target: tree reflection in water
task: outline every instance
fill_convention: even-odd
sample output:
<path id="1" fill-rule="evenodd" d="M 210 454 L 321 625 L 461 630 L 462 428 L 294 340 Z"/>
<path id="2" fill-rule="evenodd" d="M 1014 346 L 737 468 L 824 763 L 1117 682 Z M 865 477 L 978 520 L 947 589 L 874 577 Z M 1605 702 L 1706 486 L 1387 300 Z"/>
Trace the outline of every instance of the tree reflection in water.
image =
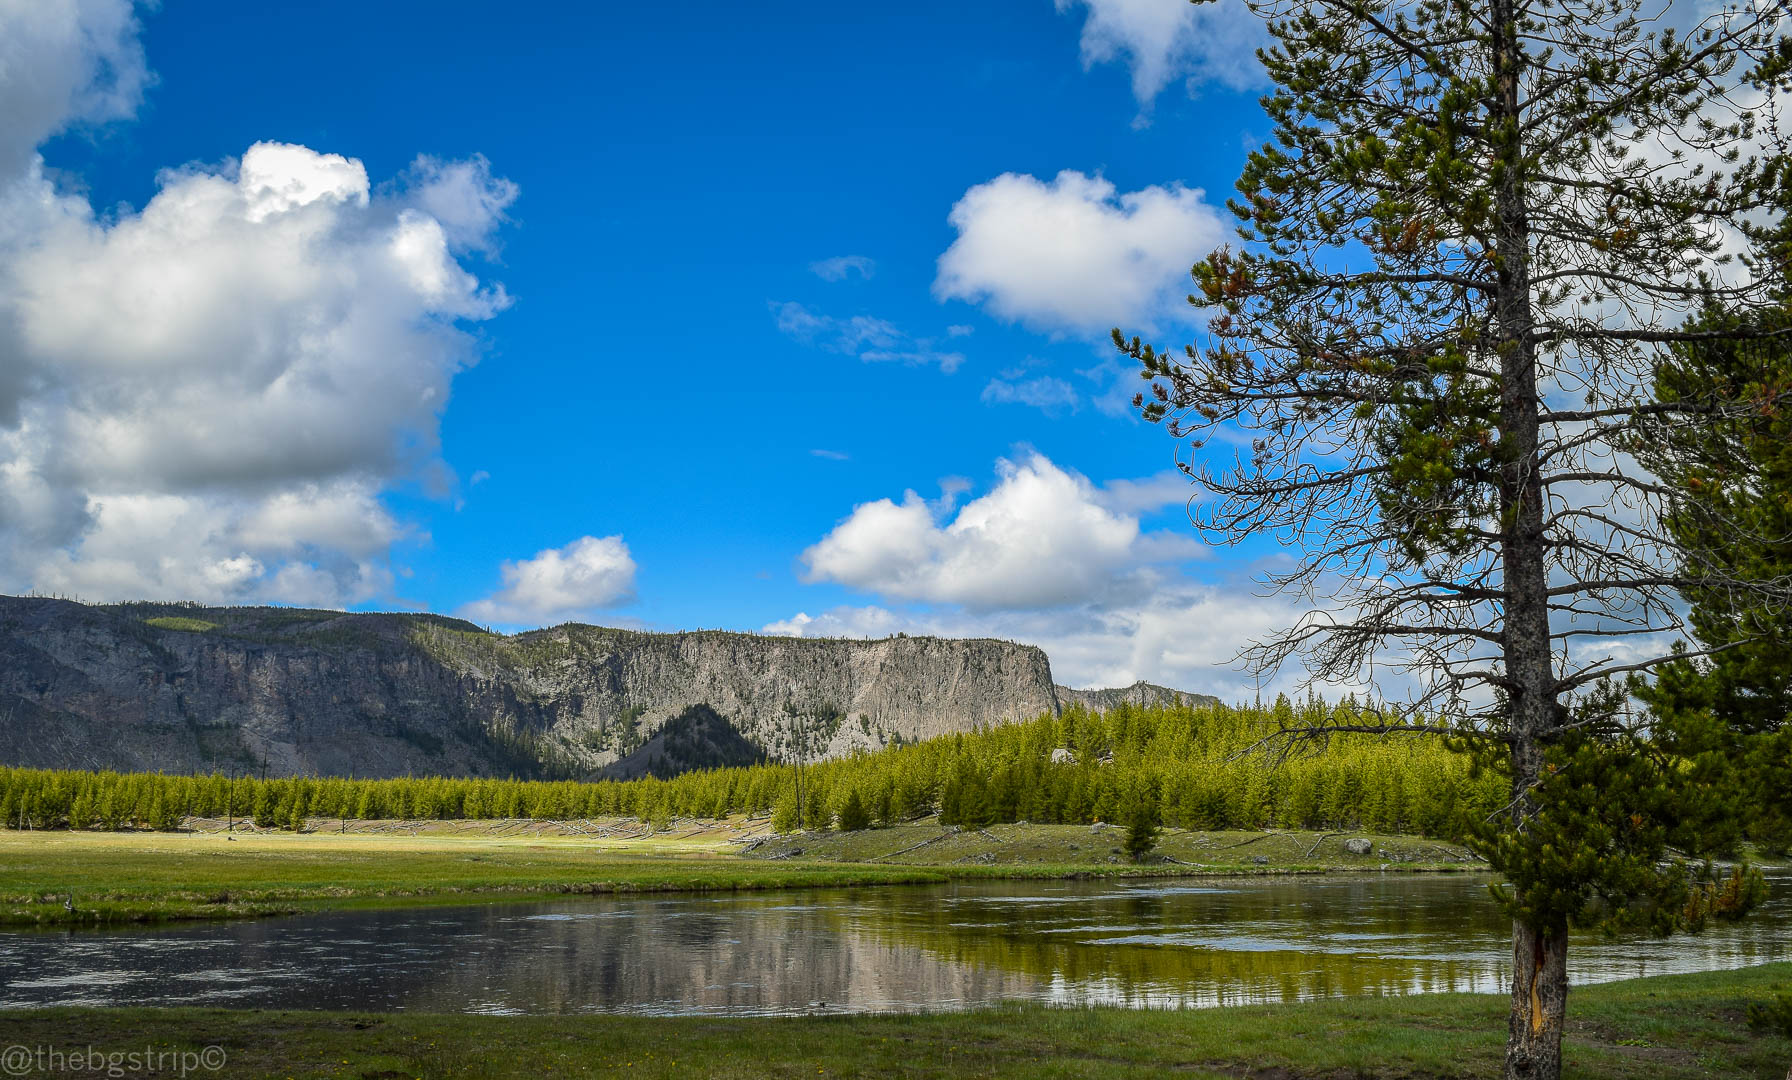
<path id="1" fill-rule="evenodd" d="M 624 897 L 545 903 L 359 912 L 167 930 L 66 934 L 0 933 L 0 1008 L 48 1004 L 173 1004 L 474 1012 L 760 1015 L 796 1012 L 955 1009 L 1013 1000 L 1179 1007 L 1459 990 L 1495 992 L 1505 985 L 1505 928 L 1476 876 L 1377 875 L 1134 882 L 1003 882 L 802 892 Z M 1773 898 L 1757 918 L 1685 939 L 1576 942 L 1573 976 L 1580 982 L 1751 964 L 1792 955 L 1780 942 L 1792 920 L 1792 879 L 1778 879 Z"/>

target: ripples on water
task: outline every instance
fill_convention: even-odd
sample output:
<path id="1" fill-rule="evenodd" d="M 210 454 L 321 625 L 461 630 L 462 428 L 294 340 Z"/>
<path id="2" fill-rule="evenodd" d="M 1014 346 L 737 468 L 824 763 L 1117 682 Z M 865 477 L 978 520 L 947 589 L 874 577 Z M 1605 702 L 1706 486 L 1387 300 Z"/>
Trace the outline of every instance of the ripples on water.
<path id="1" fill-rule="evenodd" d="M 1379 875 L 1360 878 L 1251 879 L 1225 883 L 1000 882 L 784 893 L 627 897 L 546 903 L 360 912 L 127 932 L 0 933 L 0 1009 L 45 1005 L 197 1005 L 492 1013 L 766 1014 L 957 1009 L 1011 1000 L 1182 1008 L 1327 997 L 1505 989 L 1508 928 L 1487 898 L 1483 878 Z M 1667 940 L 1612 941 L 1582 934 L 1569 952 L 1575 982 L 1749 965 L 1783 958 L 1792 917 L 1792 879 L 1781 878 L 1764 910 L 1746 922 Z"/>

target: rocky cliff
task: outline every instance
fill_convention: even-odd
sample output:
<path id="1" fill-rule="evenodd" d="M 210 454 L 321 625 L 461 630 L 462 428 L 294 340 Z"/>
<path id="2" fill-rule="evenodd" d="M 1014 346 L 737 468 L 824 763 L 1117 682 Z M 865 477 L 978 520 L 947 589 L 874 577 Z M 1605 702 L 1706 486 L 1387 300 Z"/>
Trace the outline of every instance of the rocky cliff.
<path id="1" fill-rule="evenodd" d="M 54 599 L 0 597 L 0 764 L 169 771 L 264 770 L 270 775 L 635 775 L 681 768 L 679 748 L 729 761 L 755 750 L 776 759 L 837 754 L 1058 711 L 1048 657 L 1037 648 L 999 641 L 900 637 L 874 641 L 793 639 L 721 632 L 654 634 L 576 625 L 505 636 L 441 616 L 142 604 L 90 606 Z M 711 709 L 660 737 L 662 727 L 697 704 Z"/>
<path id="2" fill-rule="evenodd" d="M 1220 704 L 1219 698 L 1164 687 L 1141 680 L 1125 688 L 1076 690 L 1062 686 L 1055 686 L 1055 693 L 1062 708 L 1078 705 L 1091 712 L 1105 712 L 1122 704 L 1147 707 L 1214 705 Z"/>

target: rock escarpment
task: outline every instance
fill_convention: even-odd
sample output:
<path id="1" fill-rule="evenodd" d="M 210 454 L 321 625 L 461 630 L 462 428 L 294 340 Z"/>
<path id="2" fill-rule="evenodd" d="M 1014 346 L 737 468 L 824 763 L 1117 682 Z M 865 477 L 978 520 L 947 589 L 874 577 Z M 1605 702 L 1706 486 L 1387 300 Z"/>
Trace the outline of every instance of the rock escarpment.
<path id="1" fill-rule="evenodd" d="M 0 597 L 0 764 L 169 771 L 265 771 L 270 775 L 631 775 L 678 770 L 679 747 L 737 758 L 743 751 L 717 721 L 773 759 L 839 754 L 1056 712 L 1059 701 L 1046 655 L 1037 648 L 999 641 L 900 637 L 870 641 L 779 638 L 727 632 L 649 633 L 573 625 L 504 637 L 442 616 L 142 604 L 90 606 L 55 599 Z M 699 704 L 713 710 L 667 738 L 654 739 L 667 722 Z"/>
<path id="2" fill-rule="evenodd" d="M 1060 685 L 1054 688 L 1061 707 L 1068 708 L 1077 704 L 1091 712 L 1106 712 L 1122 704 L 1146 707 L 1216 705 L 1221 702 L 1216 697 L 1172 689 L 1140 680 L 1125 688 L 1075 690 Z"/>

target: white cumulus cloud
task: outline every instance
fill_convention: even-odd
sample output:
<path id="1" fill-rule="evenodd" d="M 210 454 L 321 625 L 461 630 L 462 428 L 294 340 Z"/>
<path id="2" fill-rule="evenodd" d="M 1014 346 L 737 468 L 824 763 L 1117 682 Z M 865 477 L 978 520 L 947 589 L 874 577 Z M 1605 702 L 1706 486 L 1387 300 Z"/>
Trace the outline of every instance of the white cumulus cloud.
<path id="1" fill-rule="evenodd" d="M 384 553 L 404 531 L 370 489 L 350 482 L 279 493 L 260 500 L 228 495 L 125 493 L 90 496 L 83 503 L 84 524 L 73 543 L 35 548 L 0 530 L 0 559 L 28 568 L 30 588 L 92 600 L 148 597 L 223 602 L 265 601 L 333 607 L 369 600 L 390 593 L 394 577 Z"/>
<path id="2" fill-rule="evenodd" d="M 365 560 L 374 559 L 391 547 L 407 531 L 378 500 L 378 493 L 368 484 L 349 482 L 330 485 L 306 484 L 276 492 L 245 506 L 245 511 L 234 523 L 235 536 L 246 549 L 265 554 L 287 554 L 309 546 Z"/>
<path id="3" fill-rule="evenodd" d="M 0 0 L 0 101 L 5 107 L 0 127 L 0 177 L 12 178 L 27 171 L 41 142 L 70 128 L 128 118 L 134 113 L 151 78 L 138 37 L 139 28 L 131 0 Z"/>
<path id="4" fill-rule="evenodd" d="M 1297 598 L 1256 595 L 1250 581 L 1199 582 L 1176 567 L 1205 552 L 1187 529 L 1146 530 L 1139 519 L 1188 499 L 1194 488 L 1176 471 L 1097 485 L 1034 452 L 997 465 L 998 483 L 986 493 L 959 505 L 966 482 L 952 477 L 932 503 L 909 491 L 901 501 L 882 499 L 863 504 L 803 555 L 809 581 L 842 584 L 871 595 L 870 602 L 797 613 L 762 626 L 765 633 L 810 637 L 878 638 L 898 634 L 996 638 L 1037 645 L 1050 657 L 1057 680 L 1073 687 L 1124 686 L 1141 679 L 1237 701 L 1296 687 L 1305 672 L 1293 665 L 1262 686 L 1235 662 L 1243 649 L 1297 623 L 1304 611 Z M 1331 687 L 1332 694 L 1360 688 Z"/>
<path id="5" fill-rule="evenodd" d="M 560 548 L 547 549 L 526 560 L 505 562 L 501 569 L 502 589 L 461 609 L 462 616 L 482 623 L 534 627 L 572 620 L 632 600 L 636 565 L 622 536 L 597 537 L 586 536 Z"/>
<path id="6" fill-rule="evenodd" d="M 1044 331 L 1098 334 L 1113 326 L 1147 326 L 1185 314 L 1188 270 L 1199 259 L 1224 242 L 1228 227 L 1197 189 L 1155 186 L 1123 194 L 1104 178 L 1067 169 L 1048 182 L 1012 172 L 970 188 L 948 214 L 959 236 L 939 259 L 934 295 L 982 304 L 998 317 Z"/>
<path id="7" fill-rule="evenodd" d="M 1136 516 L 1111 509 L 1096 486 L 1035 453 L 1017 461 L 998 461 L 999 482 L 990 492 L 955 509 L 950 496 L 932 504 L 910 490 L 900 503 L 888 498 L 865 503 L 802 555 L 806 581 L 836 583 L 889 598 L 955 605 L 977 610 L 1050 608 L 1136 595 L 1152 586 L 1151 564 L 1196 556 L 1200 549 L 1192 540 L 1144 533 Z"/>
<path id="8" fill-rule="evenodd" d="M 390 547 L 415 531 L 395 520 L 381 497 L 396 482 L 453 483 L 438 453 L 438 429 L 455 374 L 479 358 L 467 324 L 489 319 L 509 303 L 501 287 L 483 284 L 457 253 L 485 248 L 517 192 L 481 159 L 455 163 L 422 158 L 401 178 L 376 187 L 359 160 L 287 143 L 257 142 L 233 162 L 166 169 L 145 205 L 100 211 L 50 179 L 34 149 L 48 135 L 83 123 L 129 117 L 148 81 L 129 3 L 0 0 L 0 125 L 24 150 L 0 140 L 0 590 L 42 589 L 98 600 L 143 597 L 347 604 L 390 593 Z"/>

